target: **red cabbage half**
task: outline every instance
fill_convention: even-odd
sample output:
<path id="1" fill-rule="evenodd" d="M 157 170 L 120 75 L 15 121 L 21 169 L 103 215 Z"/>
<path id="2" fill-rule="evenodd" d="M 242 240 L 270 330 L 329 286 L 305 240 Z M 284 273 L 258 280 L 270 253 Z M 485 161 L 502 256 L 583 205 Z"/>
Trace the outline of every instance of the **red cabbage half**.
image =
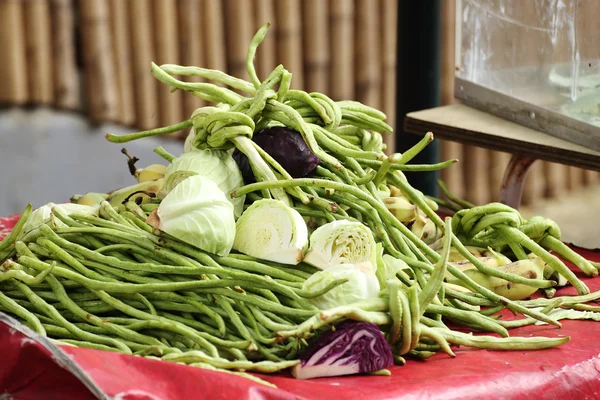
<path id="1" fill-rule="evenodd" d="M 295 366 L 292 371 L 293 376 L 298 379 L 308 379 L 318 377 L 325 377 L 338 376 L 377 371 L 393 365 L 393 356 L 389 346 L 377 325 L 370 323 L 347 320 L 336 326 L 336 330 L 328 331 L 320 335 L 314 343 L 307 348 L 300 358 L 302 362 Z"/>
<path id="2" fill-rule="evenodd" d="M 277 126 L 263 129 L 254 133 L 252 140 L 275 160 L 294 178 L 301 178 L 305 177 L 309 174 L 318 166 L 320 161 L 318 157 L 311 151 L 300 133 L 290 128 Z M 237 149 L 233 152 L 233 157 L 241 171 L 245 183 L 248 184 L 256 181 L 247 156 Z"/>

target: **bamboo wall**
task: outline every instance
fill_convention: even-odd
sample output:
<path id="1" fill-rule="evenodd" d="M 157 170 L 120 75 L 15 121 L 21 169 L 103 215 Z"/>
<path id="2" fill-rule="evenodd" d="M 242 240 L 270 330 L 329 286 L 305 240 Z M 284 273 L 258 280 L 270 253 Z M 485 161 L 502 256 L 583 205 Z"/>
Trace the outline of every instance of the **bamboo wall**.
<path id="1" fill-rule="evenodd" d="M 326 93 L 334 99 L 354 99 L 382 110 L 387 114 L 391 125 L 399 123 L 395 114 L 396 21 L 398 0 L 51 0 L 0 0 L 0 45 L 5 61 L 0 64 L 0 105 L 40 105 L 83 113 L 93 122 L 111 121 L 137 129 L 148 129 L 178 122 L 188 117 L 194 109 L 202 105 L 202 100 L 180 92 L 171 93 L 169 88 L 154 79 L 149 70 L 150 62 L 195 65 L 224 70 L 236 76 L 248 78 L 245 68 L 246 49 L 254 32 L 267 21 L 272 23 L 270 32 L 258 51 L 256 60 L 259 77 L 264 78 L 279 62 L 293 73 L 292 87 Z M 454 193 L 477 203 L 495 200 L 507 158 L 505 154 L 443 142 L 442 158 L 459 158 L 461 162 L 442 173 Z M 524 202 L 530 203 L 545 196 L 555 196 L 595 181 L 598 174 L 538 161 L 529 175 Z M 443 0 L 442 97 L 445 104 L 453 102 L 452 87 L 454 72 L 454 0 Z M 392 137 L 386 137 L 389 146 L 393 146 Z"/>

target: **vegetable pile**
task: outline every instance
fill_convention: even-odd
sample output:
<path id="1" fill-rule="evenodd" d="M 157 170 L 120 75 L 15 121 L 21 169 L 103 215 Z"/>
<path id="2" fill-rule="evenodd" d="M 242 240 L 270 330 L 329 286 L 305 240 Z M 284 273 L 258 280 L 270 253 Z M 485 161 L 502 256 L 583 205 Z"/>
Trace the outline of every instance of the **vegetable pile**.
<path id="1" fill-rule="evenodd" d="M 63 344 L 120 352 L 239 374 L 261 381 L 246 371 L 271 373 L 291 368 L 294 376 L 301 379 L 359 373 L 385 374 L 390 364 L 404 364 L 406 358 L 425 359 L 440 351 L 454 357 L 453 346 L 508 350 L 533 350 L 559 346 L 570 338 L 510 337 L 508 329 L 536 323 L 559 325 L 562 318 L 597 319 L 593 307 L 583 304 L 599 298 L 560 259 L 567 259 L 589 276 L 598 275 L 598 265 L 585 260 L 560 241 L 560 231 L 554 222 L 540 217 L 524 220 L 516 209 L 497 203 L 476 207 L 446 194 L 447 200 L 428 198 L 408 184 L 403 172 L 443 169 L 458 160 L 429 165 L 408 164 L 434 137 L 430 134 L 406 153 L 387 156 L 381 135 L 392 131 L 382 112 L 353 101 L 333 101 L 323 94 L 290 89 L 291 74 L 280 65 L 263 82 L 258 79 L 252 61 L 269 27 L 265 24 L 251 42 L 246 63 L 251 82 L 204 68 L 152 64 L 151 73 L 163 83 L 214 103 L 196 110 L 190 118 L 176 125 L 122 136 L 107 135 L 108 141 L 119 143 L 191 128 L 181 155 L 175 157 L 159 147 L 155 151 L 169 163 L 136 169 L 136 159 L 128 155 L 130 171 L 138 183 L 106 194 L 94 193 L 73 196 L 71 204 L 49 204 L 34 211 L 28 205 L 11 234 L 0 243 L 0 310 L 9 313 L 37 332 Z M 553 298 L 557 287 L 572 284 L 580 295 Z M 444 221 L 437 215 L 438 203 L 456 212 Z M 212 83 L 184 82 L 175 76 L 199 76 Z M 502 312 L 506 309 L 521 317 L 507 320 Z M 546 297 L 528 300 L 540 288 Z"/>

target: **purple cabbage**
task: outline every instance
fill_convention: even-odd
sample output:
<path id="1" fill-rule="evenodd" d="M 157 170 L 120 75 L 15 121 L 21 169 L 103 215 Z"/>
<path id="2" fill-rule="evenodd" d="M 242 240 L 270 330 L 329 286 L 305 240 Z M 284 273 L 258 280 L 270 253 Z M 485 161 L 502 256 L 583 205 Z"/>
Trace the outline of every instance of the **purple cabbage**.
<path id="1" fill-rule="evenodd" d="M 301 362 L 293 368 L 292 373 L 296 379 L 308 379 L 318 377 L 328 377 L 373 372 L 393 365 L 393 355 L 388 344 L 377 325 L 371 323 L 348 320 L 336 326 L 335 330 L 325 332 L 318 337 L 316 341 L 309 346 L 300 358 Z"/>
<path id="2" fill-rule="evenodd" d="M 300 178 L 305 177 L 309 174 L 318 166 L 320 161 L 318 157 L 313 154 L 300 133 L 292 129 L 284 127 L 269 127 L 254 133 L 252 140 L 275 160 L 294 178 Z M 237 149 L 233 152 L 233 157 L 241 171 L 245 184 L 256 182 L 250 163 L 246 155 Z"/>

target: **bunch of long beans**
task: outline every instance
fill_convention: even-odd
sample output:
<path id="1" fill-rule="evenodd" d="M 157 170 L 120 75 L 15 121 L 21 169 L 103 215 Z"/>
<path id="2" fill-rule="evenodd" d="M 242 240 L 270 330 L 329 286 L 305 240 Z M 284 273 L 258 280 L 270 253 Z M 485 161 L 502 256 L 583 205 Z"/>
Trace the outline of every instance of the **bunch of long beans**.
<path id="1" fill-rule="evenodd" d="M 238 148 L 249 157 L 258 182 L 241 188 L 230 195 L 246 195 L 249 202 L 265 197 L 276 197 L 297 209 L 303 215 L 325 222 L 340 219 L 359 221 L 369 226 L 386 253 L 409 264 L 412 274 L 398 273 L 378 298 L 329 310 L 318 310 L 308 301 L 345 282 L 337 281 L 317 293 L 304 291 L 301 285 L 316 270 L 308 265 L 286 267 L 234 253 L 226 257 L 212 256 L 167 235 L 153 231 L 145 219 L 158 204 L 153 201 L 140 205 L 130 202 L 115 208 L 103 202 L 99 217 L 74 214 L 64 215 L 56 208 L 48 222 L 29 232 L 22 232 L 32 208 L 26 209 L 13 232 L 0 244 L 0 309 L 10 313 L 39 333 L 66 344 L 123 352 L 216 369 L 273 372 L 295 365 L 308 340 L 338 321 L 349 318 L 379 324 L 400 364 L 406 357 L 425 358 L 441 350 L 453 356 L 450 344 L 495 349 L 540 349 L 563 344 L 568 338 L 508 337 L 508 329 L 541 321 L 560 326 L 548 313 L 558 306 L 575 305 L 598 298 L 546 249 L 560 249 L 590 275 L 598 274 L 595 266 L 564 250 L 552 225 L 538 220 L 523 221 L 516 211 L 497 204 L 457 212 L 451 223 L 436 215 L 436 205 L 409 185 L 402 170 L 433 170 L 447 167 L 457 160 L 431 165 L 406 165 L 434 138 L 429 134 L 407 153 L 385 156 L 381 132 L 392 132 L 381 112 L 355 102 L 334 102 L 325 95 L 289 89 L 291 74 L 280 66 L 261 83 L 251 61 L 266 32 L 266 26 L 253 38 L 247 58 L 251 83 L 211 69 L 152 64 L 152 73 L 162 82 L 217 104 L 196 110 L 190 119 L 169 127 L 120 136 L 107 135 L 108 140 L 119 143 L 194 127 L 192 141 L 195 147 Z M 546 260 L 583 294 L 568 301 L 559 299 L 511 302 L 480 285 L 446 261 L 450 245 L 482 272 L 510 281 L 549 290 L 554 282 L 527 278 L 490 268 L 470 253 L 466 244 L 490 245 L 500 250 L 508 249 L 518 258 L 526 257 L 525 248 Z M 310 177 L 294 180 L 277 161 L 250 140 L 254 131 L 272 125 L 284 125 L 299 131 L 321 163 Z M 397 188 L 444 232 L 445 247 L 440 255 L 388 211 L 381 196 L 389 195 L 389 187 Z M 444 320 L 481 332 L 492 332 L 502 336 L 473 336 L 450 329 Z M 473 291 L 459 292 L 442 280 L 447 270 Z M 173 75 L 196 75 L 220 84 L 182 82 Z M 496 314 L 506 308 L 526 317 L 506 322 Z"/>
<path id="2" fill-rule="evenodd" d="M 398 362 L 403 362 L 402 355 L 424 358 L 441 349 L 453 356 L 449 343 L 487 348 L 510 349 L 522 348 L 535 349 L 555 346 L 569 339 L 475 337 L 450 330 L 441 321 L 442 315 L 471 328 L 507 335 L 506 329 L 516 322 L 499 322 L 482 314 L 460 310 L 438 299 L 447 261 L 437 262 L 421 289 L 416 280 L 396 281 L 381 298 L 327 310 L 317 310 L 307 299 L 321 295 L 346 281 L 335 281 L 319 292 L 302 291 L 302 282 L 316 270 L 303 264 L 294 268 L 284 267 L 239 254 L 222 257 L 207 254 L 173 238 L 155 235 L 145 221 L 151 205 L 140 206 L 130 202 L 116 209 L 103 201 L 99 217 L 75 214 L 65 215 L 55 208 L 49 221 L 29 232 L 22 231 L 30 210 L 23 212 L 15 230 L 2 242 L 4 248 L 16 254 L 2 263 L 0 275 L 0 309 L 15 316 L 38 333 L 53 338 L 59 343 L 153 357 L 226 369 L 273 372 L 295 365 L 300 352 L 314 333 L 346 317 L 379 324 L 392 342 Z M 462 295 L 461 301 L 482 304 L 482 297 Z"/>

